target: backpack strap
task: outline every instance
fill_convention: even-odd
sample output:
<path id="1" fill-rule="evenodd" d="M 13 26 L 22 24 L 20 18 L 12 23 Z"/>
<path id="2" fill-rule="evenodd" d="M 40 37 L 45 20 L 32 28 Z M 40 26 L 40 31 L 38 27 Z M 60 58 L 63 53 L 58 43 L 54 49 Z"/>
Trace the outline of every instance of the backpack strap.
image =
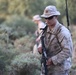
<path id="1" fill-rule="evenodd" d="M 48 50 L 50 46 L 52 41 L 56 38 L 58 43 L 62 50 L 61 42 L 63 41 L 60 42 L 58 36 L 59 32 L 60 34 L 61 28 L 63 26 L 59 26 L 58 30 L 57 28 L 57 33 L 52 35 L 56 35 L 55 36 L 51 42 L 49 43 L 48 48 Z"/>
<path id="2" fill-rule="evenodd" d="M 59 27 L 56 34 L 55 35 L 56 38 L 59 45 L 62 51 L 62 48 L 61 43 L 62 41 L 60 43 L 58 36 L 59 32 L 60 34 L 61 28 L 63 26 L 59 26 Z"/>

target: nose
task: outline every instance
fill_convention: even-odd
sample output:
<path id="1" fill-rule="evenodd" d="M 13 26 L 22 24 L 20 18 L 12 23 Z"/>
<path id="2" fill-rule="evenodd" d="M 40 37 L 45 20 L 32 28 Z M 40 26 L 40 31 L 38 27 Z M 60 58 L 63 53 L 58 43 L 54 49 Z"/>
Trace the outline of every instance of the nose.
<path id="1" fill-rule="evenodd" d="M 46 25 L 49 21 L 47 18 L 45 21 Z"/>

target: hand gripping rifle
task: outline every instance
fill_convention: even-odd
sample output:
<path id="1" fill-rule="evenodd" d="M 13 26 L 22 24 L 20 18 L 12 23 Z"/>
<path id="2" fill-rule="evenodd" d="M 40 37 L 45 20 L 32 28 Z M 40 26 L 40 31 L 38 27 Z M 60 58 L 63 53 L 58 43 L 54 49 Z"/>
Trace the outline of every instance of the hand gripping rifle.
<path id="1" fill-rule="evenodd" d="M 42 28 L 43 32 L 41 37 L 42 47 L 42 62 L 44 67 L 44 71 L 45 75 L 47 75 L 47 64 L 46 66 L 47 57 L 46 48 L 44 44 L 44 34 L 46 30 L 47 26 L 43 29 Z"/>

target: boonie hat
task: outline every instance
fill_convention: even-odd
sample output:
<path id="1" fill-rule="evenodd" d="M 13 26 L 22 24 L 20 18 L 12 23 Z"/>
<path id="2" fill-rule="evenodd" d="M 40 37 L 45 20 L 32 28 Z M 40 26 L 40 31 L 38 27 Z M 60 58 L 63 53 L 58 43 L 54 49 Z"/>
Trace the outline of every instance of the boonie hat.
<path id="1" fill-rule="evenodd" d="M 44 10 L 44 11 L 43 15 L 40 16 L 46 18 L 56 15 L 60 15 L 60 13 L 55 6 L 51 5 L 47 6 Z"/>
<path id="2" fill-rule="evenodd" d="M 34 17 L 33 15 L 33 21 L 37 20 L 41 20 L 41 17 L 39 15 L 35 15 Z"/>

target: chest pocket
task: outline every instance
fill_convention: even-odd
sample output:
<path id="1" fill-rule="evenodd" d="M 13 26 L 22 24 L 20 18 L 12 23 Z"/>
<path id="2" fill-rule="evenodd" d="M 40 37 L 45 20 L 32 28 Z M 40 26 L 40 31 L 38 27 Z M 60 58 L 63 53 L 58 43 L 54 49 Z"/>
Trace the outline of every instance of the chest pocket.
<path id="1" fill-rule="evenodd" d="M 59 42 L 59 41 L 55 36 L 55 38 L 52 42 L 50 46 L 52 48 L 50 49 L 56 50 L 56 51 L 61 49 L 61 42 Z"/>
<path id="2" fill-rule="evenodd" d="M 52 42 L 49 46 L 47 50 L 47 55 L 49 56 L 53 56 L 57 54 L 62 51 L 61 41 L 60 43 L 59 40 L 58 41 L 57 37 L 55 37 Z"/>

